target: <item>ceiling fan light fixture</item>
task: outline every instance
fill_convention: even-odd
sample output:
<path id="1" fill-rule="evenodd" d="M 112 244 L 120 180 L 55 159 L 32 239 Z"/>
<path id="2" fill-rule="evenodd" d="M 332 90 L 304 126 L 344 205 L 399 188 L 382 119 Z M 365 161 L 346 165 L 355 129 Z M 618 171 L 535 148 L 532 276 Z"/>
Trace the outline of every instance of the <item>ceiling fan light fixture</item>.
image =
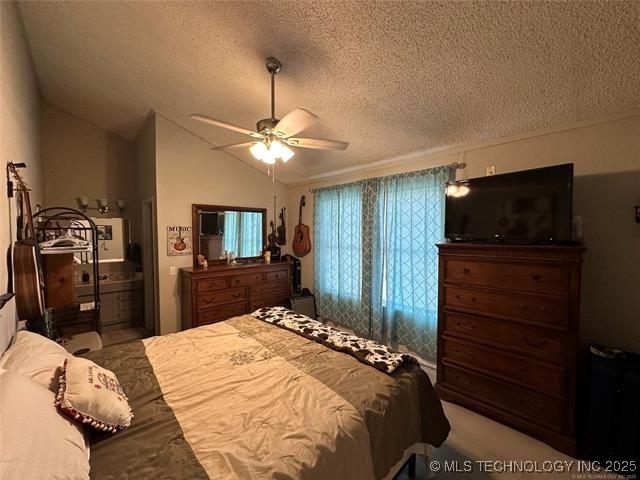
<path id="1" fill-rule="evenodd" d="M 295 154 L 290 148 L 283 144 L 280 157 L 284 163 L 289 162 L 287 161 L 295 155 Z"/>
<path id="2" fill-rule="evenodd" d="M 268 165 L 272 165 L 276 163 L 277 157 L 274 156 L 270 150 L 266 150 L 261 160 L 266 164 Z"/>
<path id="3" fill-rule="evenodd" d="M 250 149 L 251 154 L 258 160 L 263 160 L 263 159 L 268 151 L 268 149 L 264 142 L 258 142 L 251 146 Z M 264 162 L 267 163 L 269 162 Z"/>

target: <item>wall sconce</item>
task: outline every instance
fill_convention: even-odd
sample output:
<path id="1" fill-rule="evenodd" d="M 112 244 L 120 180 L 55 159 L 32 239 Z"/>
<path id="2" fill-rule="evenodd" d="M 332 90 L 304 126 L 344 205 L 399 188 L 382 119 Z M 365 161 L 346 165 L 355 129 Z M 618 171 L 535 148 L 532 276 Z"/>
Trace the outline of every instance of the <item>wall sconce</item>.
<path id="1" fill-rule="evenodd" d="M 97 207 L 89 207 L 89 197 L 78 197 L 77 200 L 80 210 L 85 213 L 89 210 L 98 210 L 101 214 L 105 214 L 113 210 L 117 210 L 121 215 L 125 209 L 126 201 L 120 199 L 114 201 L 115 207 L 110 207 L 108 198 L 98 198 L 94 201 L 96 201 Z"/>

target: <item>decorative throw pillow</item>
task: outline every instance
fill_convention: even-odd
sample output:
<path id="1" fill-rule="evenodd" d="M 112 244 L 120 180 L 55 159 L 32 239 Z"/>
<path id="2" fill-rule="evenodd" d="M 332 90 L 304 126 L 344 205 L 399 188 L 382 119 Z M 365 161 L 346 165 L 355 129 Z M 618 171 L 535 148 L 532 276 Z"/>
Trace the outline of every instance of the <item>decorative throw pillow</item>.
<path id="1" fill-rule="evenodd" d="M 73 357 L 66 359 L 59 380 L 59 389 L 55 405 L 65 414 L 97 429 L 114 433 L 129 426 L 133 417 L 128 401 L 114 373 L 97 365 L 89 360 L 82 358 Z"/>
<path id="2" fill-rule="evenodd" d="M 58 389 L 57 380 L 65 360 L 72 355 L 59 344 L 41 335 L 25 330 L 17 332 L 10 346 L 0 359 L 0 368 L 8 370 L 26 376 L 55 393 Z"/>
<path id="3" fill-rule="evenodd" d="M 89 446 L 82 427 L 59 413 L 53 405 L 55 394 L 33 380 L 14 372 L 0 369 L 0 479 L 60 479 L 89 480 Z"/>

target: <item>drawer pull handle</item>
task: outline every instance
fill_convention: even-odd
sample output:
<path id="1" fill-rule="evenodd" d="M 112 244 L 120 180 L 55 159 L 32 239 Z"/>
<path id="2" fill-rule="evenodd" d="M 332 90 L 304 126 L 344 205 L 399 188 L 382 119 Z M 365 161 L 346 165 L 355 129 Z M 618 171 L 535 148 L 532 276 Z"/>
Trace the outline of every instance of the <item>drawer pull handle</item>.
<path id="1" fill-rule="evenodd" d="M 547 307 L 545 306 L 541 306 L 540 309 L 541 311 L 545 312 L 547 311 Z"/>
<path id="2" fill-rule="evenodd" d="M 470 329 L 474 329 L 476 326 L 475 322 L 463 323 L 459 321 L 456 321 L 456 325 L 461 326 L 459 327 Z"/>
<path id="3" fill-rule="evenodd" d="M 470 268 L 464 267 L 463 270 L 464 274 L 470 274 L 471 272 Z"/>
<path id="4" fill-rule="evenodd" d="M 475 297 L 471 297 L 471 300 L 474 302 L 476 302 L 476 298 Z"/>
<path id="5" fill-rule="evenodd" d="M 538 348 L 542 347 L 542 346 L 546 345 L 547 341 L 544 339 L 534 340 L 536 339 L 530 339 L 527 335 L 523 335 L 523 339 L 525 342 L 531 346 Z"/>
<path id="6" fill-rule="evenodd" d="M 524 309 L 526 306 L 525 304 L 521 303 L 519 306 Z"/>
<path id="7" fill-rule="evenodd" d="M 461 298 L 460 294 L 456 294 L 455 297 L 456 299 L 460 299 Z"/>
<path id="8" fill-rule="evenodd" d="M 541 275 L 539 274 L 532 274 L 532 278 L 537 281 L 539 281 L 541 279 Z"/>

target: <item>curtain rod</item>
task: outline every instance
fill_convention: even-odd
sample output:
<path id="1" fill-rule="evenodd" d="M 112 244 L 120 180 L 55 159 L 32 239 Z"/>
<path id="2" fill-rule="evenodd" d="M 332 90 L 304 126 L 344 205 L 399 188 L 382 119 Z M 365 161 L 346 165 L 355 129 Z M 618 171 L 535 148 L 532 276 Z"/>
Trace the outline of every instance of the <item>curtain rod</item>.
<path id="1" fill-rule="evenodd" d="M 354 185 L 363 182 L 387 177 L 391 177 L 395 175 L 405 175 L 418 174 L 425 171 L 446 168 L 458 169 L 462 169 L 466 168 L 466 163 L 462 162 L 455 162 L 447 164 L 440 165 L 424 169 L 406 172 L 401 172 L 384 176 L 381 176 L 366 178 L 350 182 L 342 183 L 315 188 L 310 190 L 311 193 L 340 186 Z"/>

